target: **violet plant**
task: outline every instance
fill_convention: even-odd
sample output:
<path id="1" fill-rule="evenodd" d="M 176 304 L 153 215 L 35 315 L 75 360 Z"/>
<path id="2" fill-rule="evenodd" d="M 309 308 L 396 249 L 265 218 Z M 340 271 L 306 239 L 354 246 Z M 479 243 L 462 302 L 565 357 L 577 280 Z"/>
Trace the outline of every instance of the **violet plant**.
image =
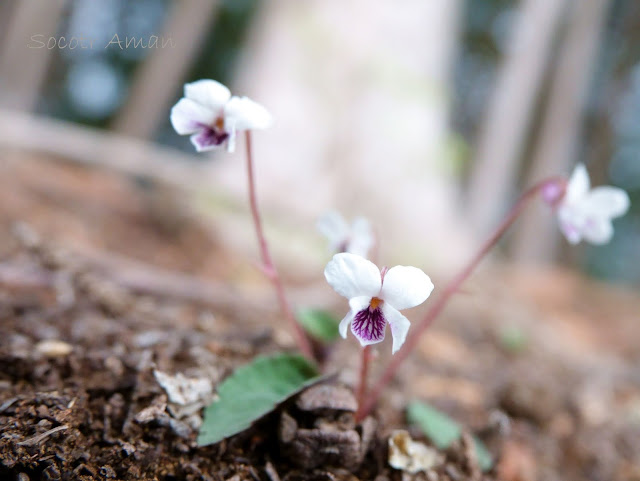
<path id="1" fill-rule="evenodd" d="M 313 359 L 313 352 L 309 340 L 297 321 L 286 295 L 277 270 L 273 262 L 264 233 L 257 199 L 254 174 L 251 130 L 268 128 L 272 122 L 272 117 L 264 107 L 245 97 L 232 96 L 228 88 L 216 81 L 207 79 L 185 84 L 184 89 L 184 96 L 172 109 L 170 117 L 172 125 L 179 135 L 191 135 L 190 140 L 198 152 L 209 151 L 226 145 L 228 151 L 232 153 L 235 149 L 237 132 L 245 131 L 248 187 L 250 207 L 260 250 L 263 271 L 274 286 L 281 311 L 288 321 L 300 350 L 308 358 Z"/>
<path id="2" fill-rule="evenodd" d="M 344 339 L 349 327 L 362 346 L 362 359 L 357 394 L 358 408 L 355 417 L 358 423 L 371 413 L 384 389 L 393 378 L 404 361 L 415 347 L 424 331 L 430 326 L 484 257 L 496 244 L 529 203 L 541 198 L 557 216 L 561 232 L 572 245 L 584 240 L 597 245 L 609 242 L 613 235 L 612 219 L 625 215 L 630 205 L 628 194 L 621 189 L 609 186 L 591 188 L 586 168 L 580 163 L 569 179 L 558 177 L 543 180 L 527 190 L 519 199 L 497 228 L 460 272 L 439 291 L 439 296 L 430 306 L 425 316 L 411 329 L 411 322 L 399 311 L 422 304 L 435 288 L 429 277 L 420 268 L 404 266 L 380 269 L 365 257 L 376 244 L 371 226 L 366 219 L 358 218 L 350 225 L 337 213 L 330 212 L 318 221 L 318 230 L 327 237 L 331 249 L 338 252 L 327 265 L 324 272 L 326 280 L 337 293 L 349 299 L 349 311 L 336 328 Z M 201 80 L 184 86 L 184 97 L 172 108 L 171 121 L 178 134 L 190 136 L 197 151 L 201 152 L 226 146 L 228 151 L 234 152 L 238 132 L 245 131 L 249 201 L 263 265 L 263 270 L 275 289 L 281 311 L 287 319 L 301 353 L 309 360 L 315 359 L 309 338 L 297 320 L 272 259 L 264 233 L 258 206 L 253 168 L 251 130 L 268 128 L 272 122 L 271 115 L 260 105 L 245 97 L 233 97 L 226 87 L 214 80 Z M 392 359 L 371 389 L 366 389 L 371 355 L 370 346 L 384 340 L 387 324 L 393 338 Z M 287 364 L 299 366 L 300 381 L 273 392 L 270 402 L 283 399 L 310 383 L 318 371 L 310 364 L 301 363 L 301 357 L 277 358 L 275 365 Z M 222 431 L 206 438 L 207 443 L 215 442 L 238 431 Z M 261 370 L 270 368 L 269 362 L 260 359 Z M 234 408 L 233 400 L 226 400 L 230 410 Z M 264 405 L 255 412 L 266 413 Z M 240 425 L 248 426 L 245 418 Z M 276 382 L 278 376 L 268 376 Z"/>

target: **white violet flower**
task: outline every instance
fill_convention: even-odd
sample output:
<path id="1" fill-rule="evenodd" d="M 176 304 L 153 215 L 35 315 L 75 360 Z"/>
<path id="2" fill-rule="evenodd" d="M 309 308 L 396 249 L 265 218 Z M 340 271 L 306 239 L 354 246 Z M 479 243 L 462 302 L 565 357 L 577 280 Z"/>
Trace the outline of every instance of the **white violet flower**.
<path id="1" fill-rule="evenodd" d="M 358 217 L 354 219 L 351 225 L 337 212 L 331 211 L 325 214 L 318 220 L 317 225 L 318 230 L 328 239 L 330 250 L 334 252 L 346 252 L 358 255 L 366 258 L 374 243 L 374 237 L 371 226 L 368 220 L 363 217 Z"/>
<path id="2" fill-rule="evenodd" d="M 198 152 L 212 150 L 226 143 L 227 150 L 232 153 L 235 149 L 236 135 L 238 131 L 268 128 L 272 122 L 272 117 L 265 108 L 246 97 L 240 97 L 232 96 L 228 88 L 217 81 L 211 80 L 201 80 L 184 85 L 184 95 L 172 109 L 170 117 L 172 125 L 179 135 L 191 135 L 190 140 Z"/>
<path id="3" fill-rule="evenodd" d="M 566 191 L 558 206 L 558 218 L 561 230 L 571 244 L 577 244 L 583 239 L 594 244 L 605 244 L 609 242 L 613 235 L 612 219 L 624 215 L 630 207 L 630 201 L 628 195 L 625 191 L 619 188 L 610 186 L 601 186 L 590 190 L 590 180 L 584 164 L 578 164 L 574 170 L 567 184 Z"/>
<path id="4" fill-rule="evenodd" d="M 341 253 L 335 255 L 327 265 L 324 272 L 327 281 L 337 293 L 349 299 L 350 312 L 344 317 L 339 326 L 341 337 L 346 338 L 347 328 L 351 323 L 351 331 L 363 346 L 382 342 L 385 337 L 386 323 L 390 326 L 393 342 L 392 353 L 398 351 L 404 342 L 410 326 L 409 320 L 398 311 L 417 306 L 428 298 L 434 287 L 429 277 L 419 268 L 404 266 L 398 266 L 380 271 L 376 265 L 360 256 L 348 253 Z"/>

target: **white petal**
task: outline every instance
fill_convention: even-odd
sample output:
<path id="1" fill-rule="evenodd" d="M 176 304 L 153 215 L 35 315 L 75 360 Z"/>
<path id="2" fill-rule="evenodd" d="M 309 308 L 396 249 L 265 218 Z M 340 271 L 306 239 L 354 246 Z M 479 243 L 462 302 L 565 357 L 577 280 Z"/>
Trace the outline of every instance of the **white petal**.
<path id="1" fill-rule="evenodd" d="M 381 298 L 396 309 L 401 310 L 419 305 L 427 299 L 433 290 L 434 286 L 429 277 L 420 269 L 408 266 L 395 266 L 386 272 L 381 292 Z"/>
<path id="2" fill-rule="evenodd" d="M 237 136 L 237 131 L 235 125 L 235 123 L 231 122 L 229 124 L 229 128 L 227 131 L 229 136 L 227 140 L 227 152 L 232 153 L 235 151 Z"/>
<path id="3" fill-rule="evenodd" d="M 584 226 L 582 232 L 585 240 L 596 245 L 600 245 L 608 243 L 613 236 L 614 230 L 611 221 L 605 218 L 600 219 L 590 219 Z"/>
<path id="4" fill-rule="evenodd" d="M 344 218 L 337 211 L 329 211 L 319 218 L 316 224 L 318 231 L 327 238 L 332 249 L 338 248 L 339 245 L 345 242 L 348 236 L 348 226 Z"/>
<path id="5" fill-rule="evenodd" d="M 199 131 L 203 125 L 211 125 L 216 118 L 216 114 L 211 110 L 189 99 L 183 98 L 171 109 L 170 120 L 172 125 L 176 132 L 181 135 L 192 134 Z"/>
<path id="6" fill-rule="evenodd" d="M 581 198 L 589 191 L 590 185 L 589 175 L 583 163 L 579 163 L 575 168 L 568 182 L 565 197 L 565 201 L 571 203 Z"/>
<path id="7" fill-rule="evenodd" d="M 360 296 L 353 298 L 349 299 L 349 304 L 351 311 L 357 312 L 369 306 L 372 296 Z"/>
<path id="8" fill-rule="evenodd" d="M 237 97 L 233 96 L 225 106 L 225 128 L 227 131 L 227 122 L 233 122 L 238 131 L 257 129 L 262 129 L 270 127 L 273 121 L 272 117 L 264 107 L 246 97 Z"/>
<path id="9" fill-rule="evenodd" d="M 382 342 L 385 338 L 387 321 L 384 312 L 380 308 L 373 310 L 366 308 L 354 312 L 354 317 L 351 323 L 351 332 L 358 340 L 363 347 L 369 345 Z"/>
<path id="10" fill-rule="evenodd" d="M 558 209 L 557 213 L 558 215 L 559 226 L 567 241 L 573 245 L 578 244 L 582 239 L 582 227 L 585 221 L 581 210 L 572 205 L 562 204 Z"/>
<path id="11" fill-rule="evenodd" d="M 395 354 L 401 347 L 404 343 L 410 326 L 410 321 L 397 310 L 385 302 L 382 308 L 383 313 L 390 327 L 393 339 L 392 354 Z"/>
<path id="12" fill-rule="evenodd" d="M 368 220 L 362 217 L 358 217 L 354 221 L 351 228 L 350 240 L 347 246 L 347 252 L 366 257 L 374 243 L 374 238 L 371 226 Z"/>
<path id="13" fill-rule="evenodd" d="M 190 140 L 192 144 L 195 148 L 197 152 L 204 152 L 214 150 L 221 146 L 223 144 L 218 144 L 212 143 L 208 140 L 205 131 L 202 131 L 191 135 Z"/>
<path id="14" fill-rule="evenodd" d="M 342 337 L 346 338 L 347 333 L 347 329 L 349 325 L 352 321 L 356 313 L 365 308 L 370 304 L 371 298 L 372 297 L 364 296 L 349 299 L 350 312 L 342 319 L 339 325 L 339 332 Z"/>
<path id="15" fill-rule="evenodd" d="M 213 111 L 216 116 L 222 113 L 222 109 L 229 100 L 231 96 L 229 89 L 221 83 L 213 80 L 206 79 L 190 83 L 184 85 L 184 96 L 189 99 Z"/>
<path id="16" fill-rule="evenodd" d="M 361 296 L 366 296 L 373 297 L 379 294 L 381 286 L 380 270 L 373 263 L 357 255 L 346 253 L 341 253 L 335 255 L 327 265 L 324 272 L 326 280 L 334 289 L 337 293 L 350 299 Z"/>
<path id="17" fill-rule="evenodd" d="M 349 325 L 352 321 L 355 315 L 354 311 L 350 310 L 347 314 L 341 321 L 339 325 L 339 332 L 342 338 L 346 339 L 347 335 L 347 330 Z"/>
<path id="18" fill-rule="evenodd" d="M 582 202 L 584 209 L 591 215 L 603 218 L 614 218 L 624 215 L 630 207 L 630 202 L 628 194 L 623 190 L 619 188 L 610 186 L 602 186 L 593 189 Z"/>

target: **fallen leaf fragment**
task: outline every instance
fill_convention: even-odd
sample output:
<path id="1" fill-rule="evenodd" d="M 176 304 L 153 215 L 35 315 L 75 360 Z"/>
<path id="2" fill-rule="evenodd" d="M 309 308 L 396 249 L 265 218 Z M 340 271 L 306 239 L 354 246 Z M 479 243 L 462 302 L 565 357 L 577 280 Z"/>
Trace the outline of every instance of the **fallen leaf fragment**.
<path id="1" fill-rule="evenodd" d="M 442 456 L 434 449 L 429 447 L 422 443 L 412 440 L 408 432 L 404 430 L 396 430 L 391 435 L 388 442 L 389 448 L 389 457 L 388 462 L 391 467 L 405 471 L 412 474 L 422 471 L 426 472 L 442 464 L 444 460 Z"/>
<path id="2" fill-rule="evenodd" d="M 166 392 L 170 402 L 179 405 L 185 406 L 195 403 L 202 403 L 203 401 L 211 398 L 213 390 L 212 385 L 210 380 L 205 378 L 188 378 L 181 373 L 172 376 L 155 369 L 154 374 L 157 381 Z"/>
<path id="3" fill-rule="evenodd" d="M 166 393 L 169 401 L 166 407 L 168 411 L 175 419 L 182 420 L 186 420 L 187 424 L 197 429 L 202 424 L 202 419 L 199 412 L 202 408 L 210 403 L 213 398 L 213 386 L 210 380 L 206 378 L 188 378 L 181 373 L 175 375 L 171 375 L 155 369 L 154 374 L 157 381 Z"/>

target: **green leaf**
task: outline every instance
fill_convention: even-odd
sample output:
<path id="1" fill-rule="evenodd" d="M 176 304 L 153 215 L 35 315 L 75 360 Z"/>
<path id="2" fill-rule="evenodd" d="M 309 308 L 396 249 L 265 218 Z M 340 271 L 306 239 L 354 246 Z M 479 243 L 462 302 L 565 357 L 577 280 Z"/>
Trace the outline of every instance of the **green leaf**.
<path id="1" fill-rule="evenodd" d="M 239 368 L 219 385 L 218 390 L 219 399 L 205 409 L 204 420 L 199 432 L 198 443 L 201 446 L 212 444 L 245 430 L 255 421 L 273 410 L 277 405 L 306 387 L 321 379 L 315 366 L 303 356 L 287 354 L 276 354 L 278 355 L 258 357 L 249 364 Z"/>
<path id="2" fill-rule="evenodd" d="M 414 401 L 408 406 L 407 415 L 410 422 L 418 425 L 426 436 L 432 441 L 434 445 L 440 449 L 446 449 L 455 441 L 461 437 L 462 429 L 460 425 L 454 420 L 445 414 L 426 403 L 418 401 Z M 483 471 L 487 471 L 492 468 L 493 463 L 492 456 L 482 442 L 478 438 L 474 437 L 477 458 L 480 466 Z"/>
<path id="3" fill-rule="evenodd" d="M 339 334 L 338 328 L 339 322 L 335 317 L 326 311 L 318 309 L 299 309 L 297 318 L 299 322 L 305 330 L 309 334 L 316 339 L 327 343 L 332 342 L 338 338 Z"/>

